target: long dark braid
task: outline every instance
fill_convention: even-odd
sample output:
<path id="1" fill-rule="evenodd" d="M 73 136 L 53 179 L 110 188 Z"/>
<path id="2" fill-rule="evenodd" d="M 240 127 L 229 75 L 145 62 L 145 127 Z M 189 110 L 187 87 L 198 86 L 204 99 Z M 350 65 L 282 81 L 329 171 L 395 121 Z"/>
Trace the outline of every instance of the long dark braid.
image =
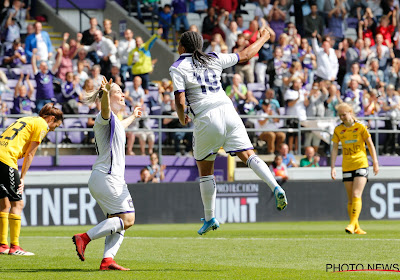
<path id="1" fill-rule="evenodd" d="M 203 44 L 203 40 L 201 35 L 197 32 L 187 31 L 188 32 L 184 32 L 181 36 L 180 43 L 184 48 L 187 53 L 192 53 L 193 63 L 196 67 L 198 66 L 207 67 L 209 62 L 213 59 L 214 59 L 214 57 L 207 54 L 202 51 Z"/>

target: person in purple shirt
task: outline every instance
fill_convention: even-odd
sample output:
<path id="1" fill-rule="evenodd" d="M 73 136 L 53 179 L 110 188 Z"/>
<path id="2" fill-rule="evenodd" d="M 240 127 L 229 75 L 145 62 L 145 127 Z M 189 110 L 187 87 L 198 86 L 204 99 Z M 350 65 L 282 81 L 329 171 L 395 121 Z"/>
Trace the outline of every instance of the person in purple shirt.
<path id="1" fill-rule="evenodd" d="M 66 81 L 62 83 L 61 87 L 62 99 L 62 110 L 64 114 L 77 114 L 80 112 L 78 111 L 79 103 L 78 103 L 82 98 L 81 93 L 79 89 L 79 80 L 75 79 L 74 76 L 73 72 L 67 72 L 66 75 Z"/>
<path id="2" fill-rule="evenodd" d="M 52 101 L 52 98 L 54 98 L 53 79 L 55 74 L 57 71 L 61 63 L 62 53 L 62 49 L 60 48 L 56 51 L 60 54 L 57 57 L 56 61 L 50 71 L 48 70 L 48 66 L 46 61 L 41 61 L 39 65 L 40 72 L 37 66 L 37 50 L 36 48 L 32 50 L 32 67 L 36 82 L 37 86 L 36 97 L 36 111 L 39 112 L 44 105 Z"/>
<path id="3" fill-rule="evenodd" d="M 5 55 L 3 61 L 4 65 L 8 65 L 12 68 L 20 67 L 21 66 L 27 62 L 24 49 L 21 47 L 21 43 L 20 39 L 15 39 L 11 48 L 5 51 Z"/>
<path id="4" fill-rule="evenodd" d="M 35 88 L 33 86 L 29 79 L 29 73 L 28 76 L 27 74 L 25 79 L 27 84 L 29 88 L 29 92 L 27 88 L 23 83 L 24 75 L 22 72 L 21 75 L 19 79 L 15 88 L 14 95 L 14 104 L 12 110 L 11 108 L 11 113 L 14 114 L 32 114 L 32 108 L 33 102 L 31 101 L 31 97 Z"/>
<path id="5" fill-rule="evenodd" d="M 175 28 L 177 32 L 179 32 L 181 23 L 183 23 L 185 31 L 189 30 L 189 26 L 187 18 L 187 14 L 186 1 L 184 0 L 173 0 L 171 4 L 173 8 L 173 16 L 175 19 Z"/>

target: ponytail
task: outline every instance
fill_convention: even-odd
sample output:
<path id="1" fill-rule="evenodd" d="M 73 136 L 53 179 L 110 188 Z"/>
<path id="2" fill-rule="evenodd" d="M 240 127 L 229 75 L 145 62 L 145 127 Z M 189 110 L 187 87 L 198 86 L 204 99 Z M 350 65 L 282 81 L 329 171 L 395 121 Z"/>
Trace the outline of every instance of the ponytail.
<path id="1" fill-rule="evenodd" d="M 89 105 L 90 104 L 95 103 L 98 98 L 100 99 L 102 95 L 103 91 L 101 90 L 94 90 L 96 91 L 88 92 L 87 91 L 87 95 L 84 97 L 83 102 L 84 103 Z"/>
<path id="2" fill-rule="evenodd" d="M 196 32 L 190 31 L 186 31 L 188 32 L 184 32 L 181 36 L 180 43 L 184 48 L 187 53 L 192 53 L 193 64 L 197 67 L 207 67 L 209 62 L 214 59 L 214 57 L 204 53 L 202 50 L 203 44 L 203 40 L 200 34 Z"/>

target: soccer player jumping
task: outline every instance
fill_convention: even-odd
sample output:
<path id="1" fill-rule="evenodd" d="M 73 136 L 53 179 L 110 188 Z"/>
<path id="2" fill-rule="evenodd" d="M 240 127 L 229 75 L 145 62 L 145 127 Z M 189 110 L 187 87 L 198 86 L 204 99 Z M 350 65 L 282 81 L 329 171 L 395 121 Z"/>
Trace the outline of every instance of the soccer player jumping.
<path id="1" fill-rule="evenodd" d="M 202 52 L 203 42 L 200 33 L 188 31 L 182 34 L 178 49 L 180 57 L 170 68 L 170 73 L 174 86 L 176 107 L 180 123 L 185 126 L 191 117 L 194 123 L 194 134 L 193 149 L 200 176 L 200 190 L 204 208 L 204 223 L 198 232 L 201 236 L 211 230 L 215 230 L 219 227 L 219 223 L 215 218 L 216 187 L 214 175 L 214 163 L 218 150 L 222 147 L 232 155 L 236 155 L 252 169 L 271 189 L 274 193 L 278 210 L 286 209 L 287 201 L 285 192 L 278 184 L 271 173 L 266 163 L 257 156 L 241 119 L 237 113 L 231 101 L 222 88 L 220 81 L 222 70 L 236 64 L 249 61 L 271 37 L 266 28 L 259 31 L 261 36 L 257 41 L 239 53 L 229 54 L 212 53 L 206 54 Z M 185 114 L 185 101 L 187 101 L 188 114 Z"/>
<path id="2" fill-rule="evenodd" d="M 131 116 L 122 121 L 118 119 L 117 114 L 125 108 L 124 94 L 118 84 L 112 83 L 112 78 L 109 82 L 103 77 L 101 89 L 87 97 L 87 103 L 94 103 L 98 97 L 101 101 L 101 110 L 95 120 L 94 130 L 96 143 L 96 150 L 98 154 L 98 158 L 93 166 L 92 171 L 88 184 L 90 192 L 101 208 L 106 217 L 106 219 L 85 233 L 74 235 L 72 239 L 75 245 L 78 256 L 83 262 L 85 259 L 84 254 L 87 244 L 92 240 L 106 237 L 103 259 L 100 266 L 100 270 L 130 270 L 117 264 L 114 259 L 123 241 L 125 230 L 132 226 L 135 220 L 135 211 L 131 196 L 124 179 L 125 163 L 125 129 L 137 118 L 141 117 L 142 113 L 139 107 L 136 108 Z"/>

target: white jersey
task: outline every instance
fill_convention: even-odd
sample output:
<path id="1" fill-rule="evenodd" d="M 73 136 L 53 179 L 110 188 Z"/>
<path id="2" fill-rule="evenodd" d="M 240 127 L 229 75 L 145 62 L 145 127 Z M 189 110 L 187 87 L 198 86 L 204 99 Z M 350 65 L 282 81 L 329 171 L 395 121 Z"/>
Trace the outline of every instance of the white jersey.
<path id="1" fill-rule="evenodd" d="M 124 180 L 125 162 L 125 131 L 123 125 L 115 114 L 111 111 L 110 119 L 104 120 L 100 112 L 96 117 L 94 127 L 93 127 L 95 135 L 96 150 L 98 157 L 92 169 L 108 174 L 114 175 L 120 177 Z"/>
<path id="2" fill-rule="evenodd" d="M 239 56 L 236 52 L 235 54 L 210 53 L 208 54 L 215 58 L 211 60 L 206 68 L 201 66 L 195 67 L 192 58 L 192 54 L 185 53 L 181 55 L 177 61 L 173 63 L 169 70 L 173 83 L 175 93 L 180 92 L 185 92 L 186 99 L 190 110 L 194 117 L 199 114 L 225 104 L 232 104 L 232 102 L 223 89 L 220 81 L 223 69 L 233 66 L 239 62 Z"/>

